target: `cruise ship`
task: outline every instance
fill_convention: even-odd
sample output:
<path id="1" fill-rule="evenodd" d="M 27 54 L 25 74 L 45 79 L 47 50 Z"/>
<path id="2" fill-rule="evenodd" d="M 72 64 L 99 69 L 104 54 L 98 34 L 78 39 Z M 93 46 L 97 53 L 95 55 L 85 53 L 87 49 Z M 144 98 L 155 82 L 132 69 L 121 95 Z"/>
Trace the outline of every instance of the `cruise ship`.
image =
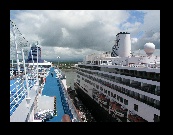
<path id="1" fill-rule="evenodd" d="M 41 46 L 38 45 L 38 42 L 33 44 L 30 48 L 28 55 L 27 53 L 28 58 L 25 59 L 24 49 L 25 49 L 22 45 L 25 43 L 18 43 L 19 38 L 17 32 L 19 31 L 15 24 L 10 20 L 10 23 L 12 27 L 13 38 L 10 39 L 10 50 L 12 50 L 10 56 L 13 52 L 16 57 L 15 62 L 11 58 L 10 79 L 10 122 L 83 122 L 80 115 L 78 111 L 74 105 L 67 91 L 66 78 L 62 71 L 58 67 L 54 67 L 52 63 L 41 59 Z M 23 59 L 18 59 L 21 58 Z"/>
<path id="2" fill-rule="evenodd" d="M 83 62 L 79 63 L 76 69 L 76 77 L 74 81 L 74 87 L 79 97 L 82 101 L 90 110 L 97 121 L 104 122 L 160 122 L 160 57 L 153 54 L 155 50 L 155 45 L 151 42 L 144 44 L 144 48 L 145 54 L 140 54 L 140 50 L 138 54 L 131 53 L 131 44 L 130 33 L 125 32 L 121 32 L 116 35 L 115 43 L 112 48 L 112 52 L 107 52 L 100 54 L 92 54 L 88 55 L 84 58 Z"/>

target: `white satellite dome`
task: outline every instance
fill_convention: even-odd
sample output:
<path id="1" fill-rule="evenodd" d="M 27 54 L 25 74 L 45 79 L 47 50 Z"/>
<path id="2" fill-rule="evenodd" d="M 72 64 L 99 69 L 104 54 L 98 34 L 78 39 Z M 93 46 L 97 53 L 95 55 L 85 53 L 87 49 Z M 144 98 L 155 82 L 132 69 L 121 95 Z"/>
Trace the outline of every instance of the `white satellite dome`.
<path id="1" fill-rule="evenodd" d="M 155 45 L 152 43 L 146 43 L 144 46 L 144 51 L 145 51 L 147 55 L 149 55 L 153 54 L 153 53 L 155 50 Z"/>

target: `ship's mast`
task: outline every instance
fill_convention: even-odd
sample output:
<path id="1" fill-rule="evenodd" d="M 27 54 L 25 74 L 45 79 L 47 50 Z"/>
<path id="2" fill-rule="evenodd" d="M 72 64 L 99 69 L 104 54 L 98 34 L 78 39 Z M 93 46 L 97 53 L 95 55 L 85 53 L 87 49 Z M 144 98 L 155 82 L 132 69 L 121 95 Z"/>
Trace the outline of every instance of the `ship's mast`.
<path id="1" fill-rule="evenodd" d="M 38 40 L 37 43 L 37 84 L 39 84 L 38 75 Z"/>
<path id="2" fill-rule="evenodd" d="M 18 76 L 20 74 L 20 70 L 19 61 L 18 54 L 21 52 L 19 51 L 18 50 L 18 46 L 16 40 L 16 33 L 15 35 L 16 29 L 16 25 L 14 24 L 12 24 L 12 32 L 14 37 L 14 41 L 16 52 L 17 68 L 18 70 Z M 12 21 L 12 23 L 13 23 L 13 22 Z"/>
<path id="3" fill-rule="evenodd" d="M 14 37 L 14 41 L 16 53 L 16 58 L 17 64 L 18 74 L 15 75 L 19 75 L 20 73 L 20 65 L 19 58 L 19 54 L 22 54 L 23 59 L 23 63 L 25 75 L 26 83 L 27 91 L 27 95 L 26 99 L 27 103 L 27 107 L 29 107 L 29 103 L 30 99 L 29 95 L 28 80 L 26 70 L 26 68 L 25 61 L 23 48 L 21 51 L 20 49 L 20 45 L 21 45 L 23 44 L 19 44 L 19 48 L 18 50 L 18 45 L 16 40 L 17 38 L 16 36 L 17 32 L 20 32 L 14 23 L 10 20 L 12 23 L 12 32 Z M 17 98 L 19 98 L 18 93 L 18 88 L 16 83 L 17 100 L 17 103 L 19 99 Z M 18 81 L 18 85 L 19 84 L 19 80 L 18 79 L 19 79 L 17 76 L 16 80 Z M 13 60 L 12 62 L 12 67 L 13 65 Z M 22 39 L 24 38 L 25 40 L 24 36 Z M 21 91 L 20 88 L 19 90 Z"/>

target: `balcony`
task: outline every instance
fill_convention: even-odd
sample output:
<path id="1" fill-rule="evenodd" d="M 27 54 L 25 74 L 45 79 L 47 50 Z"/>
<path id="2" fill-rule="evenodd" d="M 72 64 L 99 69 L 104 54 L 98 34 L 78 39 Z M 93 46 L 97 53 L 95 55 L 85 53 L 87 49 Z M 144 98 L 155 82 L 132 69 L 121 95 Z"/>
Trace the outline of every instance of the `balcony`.
<path id="1" fill-rule="evenodd" d="M 131 123 L 132 122 L 149 122 L 147 121 L 141 117 L 136 114 L 135 114 L 130 111 L 129 110 L 128 119 Z"/>

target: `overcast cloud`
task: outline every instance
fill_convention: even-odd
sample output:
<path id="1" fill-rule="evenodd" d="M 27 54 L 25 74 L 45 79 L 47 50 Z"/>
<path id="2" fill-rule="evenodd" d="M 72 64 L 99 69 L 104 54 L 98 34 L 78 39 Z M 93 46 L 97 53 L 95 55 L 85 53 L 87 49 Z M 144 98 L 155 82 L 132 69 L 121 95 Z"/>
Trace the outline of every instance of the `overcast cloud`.
<path id="1" fill-rule="evenodd" d="M 82 58 L 86 55 L 92 53 L 97 53 L 105 51 L 111 51 L 112 46 L 114 45 L 114 41 L 116 34 L 122 31 L 126 31 L 131 33 L 132 50 L 143 49 L 143 45 L 147 42 L 152 42 L 156 45 L 156 49 L 160 49 L 160 10 L 143 11 L 113 10 L 56 10 L 25 10 L 19 11 L 10 11 L 10 19 L 15 22 L 20 31 L 23 35 L 30 43 L 38 41 L 42 48 L 42 59 L 56 59 L 57 55 L 64 59 L 77 59 Z"/>

